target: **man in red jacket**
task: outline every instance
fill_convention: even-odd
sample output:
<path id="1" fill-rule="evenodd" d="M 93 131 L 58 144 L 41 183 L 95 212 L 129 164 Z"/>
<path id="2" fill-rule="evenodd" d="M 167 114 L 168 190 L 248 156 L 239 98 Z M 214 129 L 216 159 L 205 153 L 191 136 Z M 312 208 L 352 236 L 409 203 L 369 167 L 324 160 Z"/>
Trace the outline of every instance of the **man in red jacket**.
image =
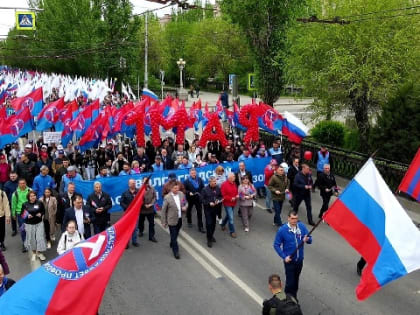
<path id="1" fill-rule="evenodd" d="M 269 182 L 271 178 L 274 174 L 278 166 L 277 160 L 273 159 L 272 159 L 269 164 L 265 167 L 264 172 L 265 177 L 264 184 L 265 189 L 266 193 L 265 201 L 266 205 L 266 210 L 270 213 L 272 213 L 272 201 L 271 192 L 268 187 Z"/>
<path id="2" fill-rule="evenodd" d="M 226 230 L 226 224 L 229 223 L 229 231 L 232 238 L 236 238 L 234 223 L 234 208 L 236 204 L 239 197 L 238 192 L 238 188 L 235 182 L 235 173 L 229 173 L 228 178 L 221 186 L 221 191 L 223 199 L 223 203 L 226 213 L 226 215 L 221 224 L 222 230 Z"/>

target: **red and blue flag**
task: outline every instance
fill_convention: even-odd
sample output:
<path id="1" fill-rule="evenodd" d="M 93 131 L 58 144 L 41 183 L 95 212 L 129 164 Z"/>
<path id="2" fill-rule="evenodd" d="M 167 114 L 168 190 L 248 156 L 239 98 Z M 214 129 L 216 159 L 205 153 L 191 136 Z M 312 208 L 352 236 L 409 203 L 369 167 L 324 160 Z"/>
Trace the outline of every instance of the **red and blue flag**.
<path id="1" fill-rule="evenodd" d="M 398 190 L 406 193 L 411 196 L 419 202 L 420 202 L 420 148 L 419 148 L 403 179 L 398 189 Z"/>
<path id="2" fill-rule="evenodd" d="M 20 280 L 3 295 L 0 300 L 0 309 L 2 314 L 36 315 L 41 314 L 51 315 L 58 314 L 75 314 L 96 315 L 110 278 L 130 239 L 136 224 L 142 204 L 146 185 L 143 185 L 122 218 L 116 223 L 102 232 L 78 244 L 72 249 L 40 267 Z"/>
<path id="3" fill-rule="evenodd" d="M 283 127 L 283 117 L 272 107 L 266 104 L 260 102 L 259 106 L 263 108 L 262 109 L 263 114 L 258 118 L 259 127 L 267 132 L 272 134 L 277 135 L 282 131 Z"/>
<path id="4" fill-rule="evenodd" d="M 78 105 L 75 99 L 65 105 L 63 109 L 58 113 L 58 117 L 56 122 L 55 125 L 55 130 L 58 131 L 63 131 L 66 125 L 70 125 L 71 121 L 72 121 L 77 117 L 78 111 Z"/>
<path id="5" fill-rule="evenodd" d="M 32 116 L 29 107 L 26 107 L 17 114 L 9 116 L 5 122 L 1 124 L 0 129 L 0 148 L 3 148 L 7 144 L 13 143 L 15 141 L 19 138 L 30 132 L 34 129 L 34 124 Z"/>
<path id="6" fill-rule="evenodd" d="M 64 97 L 62 97 L 57 100 L 51 103 L 44 107 L 38 116 L 36 130 L 38 131 L 42 131 L 51 128 L 57 121 L 59 117 L 59 113 L 64 107 Z"/>
<path id="7" fill-rule="evenodd" d="M 43 107 L 43 92 L 42 87 L 41 87 L 31 92 L 31 93 L 25 96 L 16 98 L 11 101 L 11 104 L 15 111 L 17 112 L 21 111 L 24 107 L 29 107 L 31 114 L 34 116 L 38 115 L 41 111 Z"/>

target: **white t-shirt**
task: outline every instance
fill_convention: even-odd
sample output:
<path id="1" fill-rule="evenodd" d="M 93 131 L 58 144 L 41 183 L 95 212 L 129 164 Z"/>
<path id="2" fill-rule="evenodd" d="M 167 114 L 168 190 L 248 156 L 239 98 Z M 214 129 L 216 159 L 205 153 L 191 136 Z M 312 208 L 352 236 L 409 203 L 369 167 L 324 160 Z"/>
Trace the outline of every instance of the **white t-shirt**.
<path id="1" fill-rule="evenodd" d="M 75 212 L 76 220 L 78 228 L 78 230 L 83 236 L 84 234 L 84 227 L 83 218 L 84 216 L 82 207 L 81 209 L 76 209 L 75 207 Z"/>
<path id="2" fill-rule="evenodd" d="M 176 194 L 176 195 L 172 193 L 172 195 L 174 199 L 178 209 L 178 218 L 181 218 L 182 217 L 181 210 L 181 203 L 179 194 Z"/>

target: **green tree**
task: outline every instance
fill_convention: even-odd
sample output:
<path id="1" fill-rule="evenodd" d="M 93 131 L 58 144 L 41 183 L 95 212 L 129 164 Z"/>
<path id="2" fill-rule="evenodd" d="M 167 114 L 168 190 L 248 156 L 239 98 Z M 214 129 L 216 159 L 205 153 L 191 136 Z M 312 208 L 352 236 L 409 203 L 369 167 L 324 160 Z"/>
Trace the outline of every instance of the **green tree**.
<path id="1" fill-rule="evenodd" d="M 196 22 L 193 26 L 191 35 L 188 39 L 186 45 L 186 58 L 190 65 L 188 69 L 190 76 L 194 77 L 198 83 L 203 84 L 209 77 L 220 78 L 223 82 L 227 82 L 229 73 L 234 73 L 240 76 L 245 76 L 247 71 L 252 71 L 252 61 L 249 50 L 243 35 L 236 26 L 221 18 L 211 18 Z"/>
<path id="2" fill-rule="evenodd" d="M 222 10 L 227 13 L 233 22 L 239 25 L 246 36 L 255 60 L 255 66 L 257 74 L 257 86 L 263 100 L 267 103 L 271 105 L 275 102 L 282 92 L 284 82 L 283 75 L 286 31 L 297 13 L 299 12 L 304 1 L 296 0 L 285 1 L 283 0 L 222 0 Z"/>
<path id="3" fill-rule="evenodd" d="M 408 0 L 352 0 L 317 1 L 311 0 L 307 11 L 319 17 L 347 16 L 351 23 L 347 25 L 330 25 L 311 23 L 294 27 L 289 30 L 288 41 L 290 52 L 286 60 L 286 70 L 288 82 L 304 86 L 305 94 L 316 97 L 318 101 L 313 108 L 316 112 L 327 115 L 344 110 L 349 110 L 353 113 L 359 133 L 361 150 L 368 151 L 371 120 L 376 113 L 380 112 L 380 107 L 395 91 L 397 87 L 405 78 L 418 69 L 419 39 L 419 24 L 409 16 L 385 18 L 396 14 L 385 11 L 409 6 L 413 3 Z M 369 12 L 385 12 L 366 16 L 360 15 Z"/>
<path id="4" fill-rule="evenodd" d="M 389 159 L 404 162 L 409 164 L 420 146 L 420 85 L 411 82 L 403 85 L 391 99 L 384 105 L 376 126 L 372 129 L 371 145 L 373 149 L 378 149 L 378 155 Z"/>

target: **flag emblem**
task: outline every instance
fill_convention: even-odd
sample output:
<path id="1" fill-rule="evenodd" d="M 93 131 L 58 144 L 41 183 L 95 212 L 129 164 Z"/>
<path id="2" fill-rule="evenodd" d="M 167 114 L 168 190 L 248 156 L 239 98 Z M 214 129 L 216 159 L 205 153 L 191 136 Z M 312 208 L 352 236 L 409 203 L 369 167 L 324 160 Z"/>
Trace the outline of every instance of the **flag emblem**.
<path id="1" fill-rule="evenodd" d="M 76 245 L 73 250 L 47 263 L 43 266 L 47 272 L 66 280 L 78 280 L 94 270 L 107 258 L 114 248 L 116 235 L 115 228 L 112 226 L 103 232 L 91 238 L 87 241 L 84 241 Z"/>
<path id="2" fill-rule="evenodd" d="M 20 133 L 20 132 L 24 127 L 24 121 L 21 119 L 16 119 L 11 126 L 11 132 L 14 137 L 18 137 Z"/>
<path id="3" fill-rule="evenodd" d="M 30 111 L 32 112 L 34 108 L 35 103 L 33 99 L 31 97 L 27 97 L 22 104 L 22 108 L 29 107 Z"/>

